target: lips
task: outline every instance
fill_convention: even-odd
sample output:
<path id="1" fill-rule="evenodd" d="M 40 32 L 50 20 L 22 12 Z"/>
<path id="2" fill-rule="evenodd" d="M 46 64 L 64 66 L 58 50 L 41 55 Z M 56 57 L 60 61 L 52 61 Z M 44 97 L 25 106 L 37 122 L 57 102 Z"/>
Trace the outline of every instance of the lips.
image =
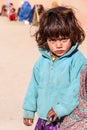
<path id="1" fill-rule="evenodd" d="M 58 50 L 56 51 L 55 52 L 55 53 L 60 54 L 61 54 L 65 51 L 63 50 Z"/>

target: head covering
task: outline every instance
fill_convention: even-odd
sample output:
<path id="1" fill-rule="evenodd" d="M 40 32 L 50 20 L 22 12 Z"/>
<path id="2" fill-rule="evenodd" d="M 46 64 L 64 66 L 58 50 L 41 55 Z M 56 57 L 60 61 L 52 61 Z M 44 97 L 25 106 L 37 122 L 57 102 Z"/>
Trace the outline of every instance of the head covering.
<path id="1" fill-rule="evenodd" d="M 8 2 L 10 1 L 6 2 L 6 6 L 10 7 L 8 6 L 10 6 L 10 2 Z"/>

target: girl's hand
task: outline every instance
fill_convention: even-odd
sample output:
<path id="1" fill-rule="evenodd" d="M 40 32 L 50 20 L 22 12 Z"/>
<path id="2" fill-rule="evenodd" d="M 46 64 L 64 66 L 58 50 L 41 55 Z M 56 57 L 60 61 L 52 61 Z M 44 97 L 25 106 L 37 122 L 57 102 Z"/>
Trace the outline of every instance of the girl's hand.
<path id="1" fill-rule="evenodd" d="M 57 121 L 55 120 L 59 117 L 58 116 L 53 109 L 54 108 L 51 108 L 48 113 L 47 116 L 48 121 L 50 121 L 50 118 L 52 118 L 52 122 Z"/>
<path id="2" fill-rule="evenodd" d="M 25 118 L 24 117 L 23 122 L 26 126 L 31 126 L 33 123 L 33 119 Z"/>

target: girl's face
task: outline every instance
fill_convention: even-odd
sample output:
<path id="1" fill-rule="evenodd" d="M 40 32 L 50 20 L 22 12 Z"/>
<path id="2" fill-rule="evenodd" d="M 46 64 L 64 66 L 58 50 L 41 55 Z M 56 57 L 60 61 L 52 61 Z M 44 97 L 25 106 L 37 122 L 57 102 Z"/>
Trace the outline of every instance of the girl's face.
<path id="1" fill-rule="evenodd" d="M 55 54 L 55 55 L 59 57 L 62 56 L 67 52 L 68 52 L 68 51 L 71 47 L 71 43 L 70 39 L 66 37 L 61 37 L 61 35 L 58 39 L 56 38 L 51 38 L 53 39 L 48 38 L 47 40 L 48 46 L 51 52 Z"/>

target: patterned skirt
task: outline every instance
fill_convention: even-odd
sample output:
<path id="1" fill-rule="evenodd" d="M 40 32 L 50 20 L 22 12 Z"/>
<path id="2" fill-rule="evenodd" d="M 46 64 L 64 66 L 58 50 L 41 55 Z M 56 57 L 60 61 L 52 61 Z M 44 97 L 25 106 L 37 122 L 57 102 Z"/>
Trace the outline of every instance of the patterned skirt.
<path id="1" fill-rule="evenodd" d="M 47 121 L 40 118 L 39 118 L 37 122 L 36 126 L 34 130 L 59 130 L 58 125 L 58 123 L 56 122 L 52 122 L 48 124 L 47 125 Z"/>
<path id="2" fill-rule="evenodd" d="M 87 63 L 81 71 L 80 76 L 80 85 L 79 98 L 79 102 L 80 102 L 77 108 L 69 115 L 64 118 L 63 119 L 61 123 L 60 124 L 60 130 L 87 130 Z"/>

